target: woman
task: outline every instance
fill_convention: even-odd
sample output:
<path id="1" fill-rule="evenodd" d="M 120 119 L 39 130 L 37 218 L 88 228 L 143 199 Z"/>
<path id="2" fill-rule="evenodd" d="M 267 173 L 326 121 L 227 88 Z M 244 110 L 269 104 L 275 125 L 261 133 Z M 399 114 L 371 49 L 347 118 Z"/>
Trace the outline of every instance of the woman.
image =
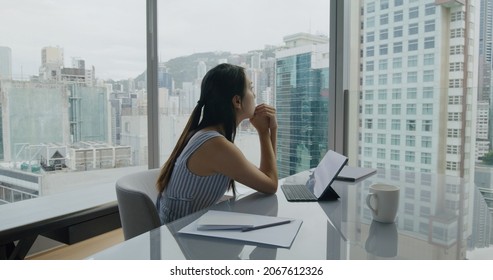
<path id="1" fill-rule="evenodd" d="M 201 87 L 201 96 L 192 114 L 170 157 L 163 167 L 157 182 L 159 194 L 156 205 L 162 224 L 167 223 L 214 204 L 222 197 L 229 187 L 234 191 L 234 181 L 237 181 L 258 191 L 270 194 L 276 192 L 278 183 L 276 159 L 276 145 L 277 123 L 274 107 L 264 104 L 255 106 L 255 96 L 251 83 L 242 67 L 229 64 L 220 64 L 209 71 L 203 79 Z M 261 149 L 261 158 L 260 167 L 257 167 L 247 160 L 240 150 L 233 144 L 237 126 L 245 119 L 249 119 L 258 132 Z"/>

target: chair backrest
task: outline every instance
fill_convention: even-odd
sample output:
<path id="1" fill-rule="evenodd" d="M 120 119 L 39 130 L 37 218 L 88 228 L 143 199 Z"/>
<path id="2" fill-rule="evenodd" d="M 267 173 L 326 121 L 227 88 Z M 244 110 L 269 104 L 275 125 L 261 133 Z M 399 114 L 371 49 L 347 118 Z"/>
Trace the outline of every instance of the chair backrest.
<path id="1" fill-rule="evenodd" d="M 158 193 L 156 186 L 156 182 L 160 172 L 158 168 L 129 174 L 120 178 L 116 183 L 116 191 L 121 222 L 125 240 L 127 240 L 157 227 L 161 226 L 159 216 L 155 204 Z"/>

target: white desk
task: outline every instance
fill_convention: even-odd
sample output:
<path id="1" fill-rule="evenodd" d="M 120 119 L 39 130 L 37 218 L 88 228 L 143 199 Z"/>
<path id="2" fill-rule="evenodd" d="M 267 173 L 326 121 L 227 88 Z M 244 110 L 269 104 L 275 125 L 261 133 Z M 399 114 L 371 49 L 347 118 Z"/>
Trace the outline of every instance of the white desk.
<path id="1" fill-rule="evenodd" d="M 296 218 L 304 221 L 290 249 L 208 237 L 192 236 L 176 232 L 202 215 L 206 210 L 196 213 L 124 242 L 94 255 L 88 259 L 284 259 L 318 259 L 467 259 L 476 249 L 489 245 L 489 239 L 481 242 L 481 236 L 491 236 L 491 215 L 481 195 L 474 186 L 465 184 L 459 178 L 393 171 L 381 171 L 356 183 L 340 182 L 333 183 L 333 187 L 341 197 L 338 201 L 310 202 L 287 202 L 281 190 L 275 195 L 266 195 L 254 193 L 240 197 L 235 201 L 228 201 L 215 205 L 211 209 Z M 372 222 L 369 211 L 365 204 L 365 197 L 368 192 L 368 186 L 376 182 L 384 182 L 401 186 L 401 193 L 398 220 L 395 224 L 387 225 Z M 308 172 L 303 172 L 284 179 L 279 182 L 304 183 L 308 178 Z"/>

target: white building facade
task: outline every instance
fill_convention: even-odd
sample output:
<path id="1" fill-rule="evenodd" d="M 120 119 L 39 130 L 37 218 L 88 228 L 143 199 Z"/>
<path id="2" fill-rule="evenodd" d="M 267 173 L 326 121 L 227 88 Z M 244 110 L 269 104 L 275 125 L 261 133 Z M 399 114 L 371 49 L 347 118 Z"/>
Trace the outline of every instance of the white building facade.
<path id="1" fill-rule="evenodd" d="M 438 173 L 463 177 L 473 174 L 475 158 L 475 129 L 477 90 L 477 62 L 477 50 L 474 44 L 475 26 L 470 23 L 475 21 L 475 1 L 395 0 L 361 0 L 361 28 L 360 94 L 360 165 L 367 167 Z"/>

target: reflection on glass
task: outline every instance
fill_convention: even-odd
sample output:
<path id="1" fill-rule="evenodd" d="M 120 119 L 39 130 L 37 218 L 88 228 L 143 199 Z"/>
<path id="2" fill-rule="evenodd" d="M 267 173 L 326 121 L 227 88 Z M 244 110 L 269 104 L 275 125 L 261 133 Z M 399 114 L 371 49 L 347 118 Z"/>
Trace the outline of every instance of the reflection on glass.
<path id="1" fill-rule="evenodd" d="M 377 257 L 390 258 L 397 256 L 398 246 L 398 240 L 397 227 L 395 223 L 383 223 L 372 221 L 370 226 L 369 235 L 365 243 L 365 248 L 368 253 Z"/>
<path id="2" fill-rule="evenodd" d="M 277 248 L 273 246 L 252 243 L 240 241 L 228 240 L 220 238 L 206 237 L 195 235 L 179 234 L 178 231 L 201 216 L 206 211 L 201 211 L 167 225 L 173 234 L 183 253 L 187 259 L 276 259 Z M 277 216 L 278 208 L 277 195 L 266 195 L 259 193 L 254 193 L 239 200 L 220 204 L 220 208 L 214 210 L 226 210 L 236 212 L 272 216 Z"/>

